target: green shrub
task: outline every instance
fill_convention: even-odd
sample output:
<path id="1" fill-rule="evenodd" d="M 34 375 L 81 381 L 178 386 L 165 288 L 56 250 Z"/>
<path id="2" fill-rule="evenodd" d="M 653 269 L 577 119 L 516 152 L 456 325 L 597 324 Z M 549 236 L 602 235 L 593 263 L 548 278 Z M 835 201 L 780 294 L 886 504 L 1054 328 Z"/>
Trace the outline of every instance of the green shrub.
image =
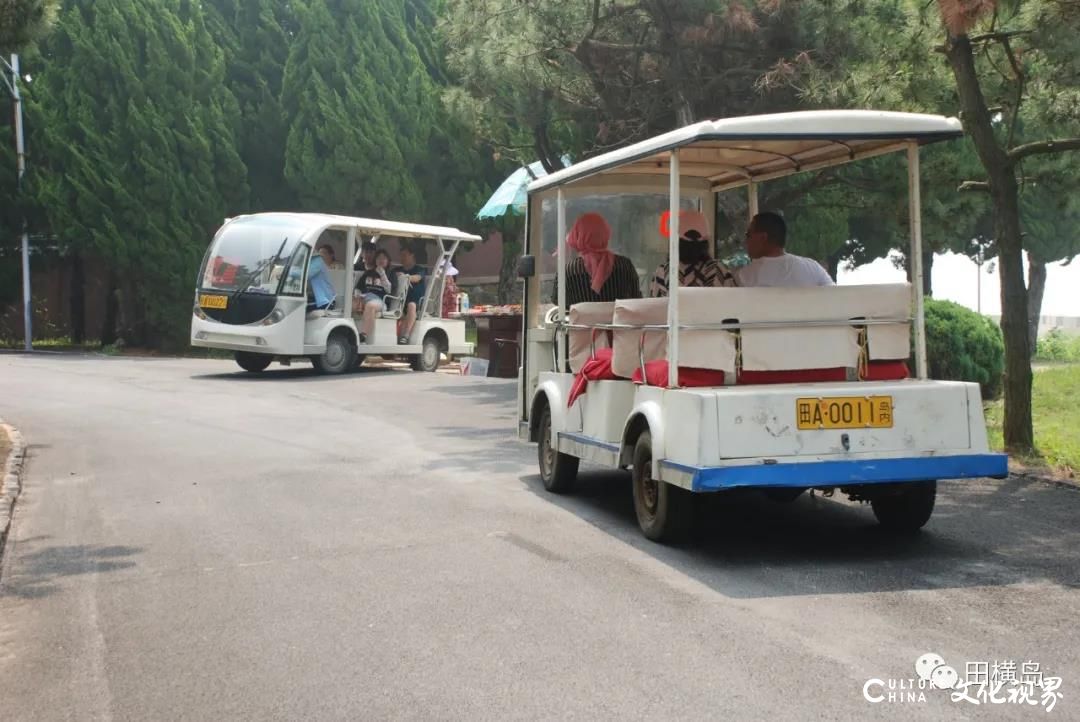
<path id="1" fill-rule="evenodd" d="M 1075 362 L 1080 362 L 1080 336 L 1075 335 L 1071 336 L 1055 328 L 1038 340 L 1035 358 L 1042 361 Z"/>
<path id="2" fill-rule="evenodd" d="M 994 399 L 1001 393 L 1004 365 L 1004 344 L 1001 330 L 992 320 L 956 303 L 927 298 L 925 302 L 925 315 L 927 354 L 930 378 L 980 383 L 983 399 Z"/>

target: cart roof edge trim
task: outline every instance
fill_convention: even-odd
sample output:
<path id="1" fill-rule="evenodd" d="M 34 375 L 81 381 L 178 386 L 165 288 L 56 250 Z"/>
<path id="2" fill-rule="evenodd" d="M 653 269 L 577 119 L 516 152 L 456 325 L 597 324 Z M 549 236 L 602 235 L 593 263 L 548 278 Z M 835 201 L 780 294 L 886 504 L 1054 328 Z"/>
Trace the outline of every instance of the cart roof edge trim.
<path id="1" fill-rule="evenodd" d="M 871 110 L 816 110 L 701 121 L 583 161 L 532 182 L 527 188 L 530 194 L 568 184 L 598 174 L 626 175 L 643 174 L 667 175 L 670 167 L 669 151 L 684 148 L 680 165 L 680 176 L 707 178 L 714 186 L 734 187 L 768 179 L 887 152 L 900 151 L 906 143 L 915 142 L 922 144 L 962 137 L 963 130 L 959 119 L 939 115 Z"/>
<path id="2" fill-rule="evenodd" d="M 330 214 L 294 212 L 263 212 L 265 213 L 245 214 L 227 218 L 226 223 L 247 219 L 261 219 L 282 221 L 298 226 L 306 226 L 308 230 L 320 229 L 335 226 L 354 227 L 361 233 L 386 235 L 396 237 L 443 239 L 466 242 L 479 242 L 483 239 L 477 235 L 464 232 L 455 228 Z"/>

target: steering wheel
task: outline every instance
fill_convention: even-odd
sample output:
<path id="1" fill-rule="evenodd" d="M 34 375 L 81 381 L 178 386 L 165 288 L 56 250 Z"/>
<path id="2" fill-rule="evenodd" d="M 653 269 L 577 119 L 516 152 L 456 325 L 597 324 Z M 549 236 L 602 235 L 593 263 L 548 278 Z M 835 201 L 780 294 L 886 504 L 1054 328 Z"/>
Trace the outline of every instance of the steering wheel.
<path id="1" fill-rule="evenodd" d="M 561 309 L 557 306 L 551 308 L 545 313 L 544 320 L 544 326 L 551 326 L 555 325 L 559 322 L 561 315 Z"/>

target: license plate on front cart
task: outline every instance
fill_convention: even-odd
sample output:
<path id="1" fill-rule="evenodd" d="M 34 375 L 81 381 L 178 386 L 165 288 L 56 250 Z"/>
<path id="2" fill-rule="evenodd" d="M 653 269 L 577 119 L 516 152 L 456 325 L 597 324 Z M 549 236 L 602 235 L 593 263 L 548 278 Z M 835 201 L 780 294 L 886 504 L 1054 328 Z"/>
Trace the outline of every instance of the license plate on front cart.
<path id="1" fill-rule="evenodd" d="M 869 396 L 867 397 L 838 397 L 798 398 L 796 402 L 797 428 L 801 430 L 875 428 L 893 428 L 893 400 L 891 396 Z"/>
<path id="2" fill-rule="evenodd" d="M 199 303 L 200 307 L 215 309 L 224 309 L 227 307 L 228 297 L 223 295 L 217 295 L 201 294 Z"/>

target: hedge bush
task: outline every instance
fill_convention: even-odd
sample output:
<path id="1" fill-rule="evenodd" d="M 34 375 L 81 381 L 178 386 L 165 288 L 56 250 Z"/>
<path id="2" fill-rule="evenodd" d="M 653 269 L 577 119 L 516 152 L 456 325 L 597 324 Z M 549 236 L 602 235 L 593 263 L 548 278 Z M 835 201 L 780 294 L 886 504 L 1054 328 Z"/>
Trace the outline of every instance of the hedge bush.
<path id="1" fill-rule="evenodd" d="M 1037 360 L 1063 362 L 1080 362 L 1080 335 L 1068 335 L 1059 329 L 1055 328 L 1039 339 L 1035 356 Z"/>
<path id="2" fill-rule="evenodd" d="M 995 399 L 1001 393 L 1004 364 L 1004 344 L 1001 330 L 992 320 L 956 303 L 927 298 L 925 302 L 925 315 L 927 354 L 930 378 L 980 383 L 983 399 Z"/>

